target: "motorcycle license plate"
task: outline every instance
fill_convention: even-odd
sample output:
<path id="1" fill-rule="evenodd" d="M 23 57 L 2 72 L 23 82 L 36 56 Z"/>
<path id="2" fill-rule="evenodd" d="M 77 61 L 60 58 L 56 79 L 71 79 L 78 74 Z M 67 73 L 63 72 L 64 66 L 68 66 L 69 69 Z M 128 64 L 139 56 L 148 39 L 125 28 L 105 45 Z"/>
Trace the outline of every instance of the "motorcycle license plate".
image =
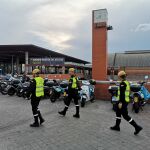
<path id="1" fill-rule="evenodd" d="M 134 102 L 138 102 L 138 97 L 134 97 Z"/>

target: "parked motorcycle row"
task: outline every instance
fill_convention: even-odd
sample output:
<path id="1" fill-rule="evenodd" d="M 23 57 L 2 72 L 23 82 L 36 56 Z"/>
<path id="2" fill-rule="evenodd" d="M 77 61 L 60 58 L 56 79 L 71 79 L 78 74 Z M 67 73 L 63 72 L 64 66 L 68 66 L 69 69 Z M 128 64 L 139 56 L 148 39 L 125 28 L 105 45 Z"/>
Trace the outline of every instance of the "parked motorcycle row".
<path id="1" fill-rule="evenodd" d="M 94 86 L 95 84 L 96 83 L 91 80 L 87 81 L 89 80 L 82 80 L 81 83 L 81 89 L 78 94 L 79 94 L 80 104 L 81 102 L 81 107 L 84 107 L 86 102 L 90 101 L 93 102 L 95 98 L 94 92 L 95 86 Z M 61 81 L 60 83 L 53 86 L 52 87 L 50 93 L 50 98 L 51 102 L 55 102 L 58 99 L 63 99 L 65 101 L 67 100 L 68 92 L 68 84 L 69 86 L 68 80 L 63 80 L 65 81 Z"/>
<path id="2" fill-rule="evenodd" d="M 22 97 L 27 99 L 27 94 L 28 88 L 30 84 L 29 80 L 28 82 L 23 82 L 21 78 L 14 78 L 12 77 L 7 80 L 1 80 L 0 83 L 0 91 L 3 95 L 7 95 L 8 94 L 10 96 L 17 95 L 18 97 Z"/>
<path id="3" fill-rule="evenodd" d="M 63 100 L 63 101 L 67 100 L 68 92 L 68 87 L 69 83 L 68 80 L 50 80 L 46 78 L 44 80 L 44 98 L 49 98 L 52 103 L 53 103 L 57 100 Z M 30 99 L 30 97 L 28 95 L 28 89 L 30 85 L 30 81 L 25 82 L 21 79 L 23 78 L 16 78 L 12 77 L 6 80 L 1 80 L 0 83 L 0 91 L 3 95 L 7 95 L 11 96 L 15 95 L 19 97 L 23 97 L 25 99 Z M 81 83 L 81 89 L 78 94 L 80 99 L 81 107 L 84 107 L 86 102 L 89 101 L 93 102 L 93 101 L 95 98 L 94 92 L 95 86 L 95 82 L 92 82 L 92 80 L 82 80 Z"/>
<path id="4" fill-rule="evenodd" d="M 145 105 L 150 98 L 150 93 L 146 88 L 144 85 L 146 82 L 141 82 L 137 83 L 130 83 L 130 91 L 131 89 L 130 100 L 132 105 L 132 109 L 135 113 L 139 113 L 140 110 L 143 110 L 144 105 Z M 119 86 L 119 84 L 114 82 L 112 82 L 108 89 L 109 93 L 111 94 L 111 98 L 112 108 L 115 112 L 116 111 L 116 107 L 117 107 L 116 103 L 118 102 L 117 99 L 117 94 Z"/>
<path id="5" fill-rule="evenodd" d="M 22 98 L 30 100 L 30 97 L 28 97 L 28 87 L 30 86 L 30 82 L 28 81 L 26 82 L 21 79 L 23 78 L 16 78 L 12 77 L 6 80 L 0 80 L 0 91 L 3 95 L 7 95 L 11 96 L 16 95 L 19 97 L 24 97 Z M 57 100 L 63 100 L 63 101 L 67 100 L 68 92 L 68 87 L 69 83 L 68 80 L 57 80 L 59 81 L 54 80 L 50 80 L 46 78 L 44 80 L 44 98 L 49 98 L 52 103 L 53 103 Z M 137 83 L 130 83 L 131 94 L 130 95 L 130 100 L 132 105 L 132 109 L 135 113 L 139 113 L 140 110 L 143 110 L 144 105 L 145 105 L 150 98 L 150 93 L 146 88 L 144 85 L 146 82 L 141 82 Z M 84 107 L 87 101 L 93 102 L 95 99 L 94 91 L 95 89 L 95 85 L 96 83 L 91 80 L 81 80 L 81 89 L 78 94 L 79 94 L 79 96 L 81 107 Z M 119 87 L 119 83 L 115 82 L 112 82 L 109 87 L 108 90 L 111 95 L 111 98 L 112 108 L 115 112 L 116 111 L 117 95 L 118 89 Z"/>

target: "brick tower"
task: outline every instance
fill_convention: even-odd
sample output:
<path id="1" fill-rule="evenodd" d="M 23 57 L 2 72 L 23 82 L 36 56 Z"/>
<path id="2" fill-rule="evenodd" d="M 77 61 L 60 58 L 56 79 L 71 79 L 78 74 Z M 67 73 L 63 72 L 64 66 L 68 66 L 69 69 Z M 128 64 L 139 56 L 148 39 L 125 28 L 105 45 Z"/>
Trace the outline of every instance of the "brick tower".
<path id="1" fill-rule="evenodd" d="M 107 27 L 108 29 L 107 24 L 108 17 L 107 10 L 105 9 L 100 9 L 98 10 L 93 10 L 92 15 L 92 78 L 96 80 L 106 80 L 107 78 Z M 106 85 L 97 84 L 96 87 L 95 93 L 97 98 L 103 99 L 103 96 L 105 96 L 101 93 L 106 93 Z"/>

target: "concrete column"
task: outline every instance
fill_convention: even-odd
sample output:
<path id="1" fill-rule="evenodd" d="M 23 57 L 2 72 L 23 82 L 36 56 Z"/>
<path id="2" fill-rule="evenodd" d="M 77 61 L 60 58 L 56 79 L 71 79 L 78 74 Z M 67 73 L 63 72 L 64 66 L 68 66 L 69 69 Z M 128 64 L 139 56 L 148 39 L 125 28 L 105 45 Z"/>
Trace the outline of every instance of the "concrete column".
<path id="1" fill-rule="evenodd" d="M 26 50 L 25 55 L 25 73 L 28 73 L 28 69 L 29 59 L 29 54 Z"/>
<path id="2" fill-rule="evenodd" d="M 13 59 L 14 56 L 12 54 L 12 58 L 11 67 L 11 73 L 13 76 L 14 70 L 14 57 Z"/>
<path id="3" fill-rule="evenodd" d="M 20 74 L 20 70 L 19 61 L 19 57 L 17 55 L 16 60 L 16 70 L 18 74 Z"/>
<path id="4" fill-rule="evenodd" d="M 62 74 L 65 74 L 65 66 L 62 66 Z"/>

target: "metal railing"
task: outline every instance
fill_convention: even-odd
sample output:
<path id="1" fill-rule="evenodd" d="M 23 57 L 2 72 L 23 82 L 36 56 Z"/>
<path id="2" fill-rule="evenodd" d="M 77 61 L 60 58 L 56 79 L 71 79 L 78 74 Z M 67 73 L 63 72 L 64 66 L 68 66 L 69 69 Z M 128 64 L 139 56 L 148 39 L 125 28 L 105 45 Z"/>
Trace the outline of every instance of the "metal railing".
<path id="1" fill-rule="evenodd" d="M 119 81 L 110 81 L 100 80 L 96 80 L 96 84 L 113 84 L 114 83 L 115 84 L 121 82 Z M 139 83 L 139 81 L 128 81 L 131 83 Z M 150 85 L 150 82 L 149 81 L 145 81 L 145 84 Z"/>

